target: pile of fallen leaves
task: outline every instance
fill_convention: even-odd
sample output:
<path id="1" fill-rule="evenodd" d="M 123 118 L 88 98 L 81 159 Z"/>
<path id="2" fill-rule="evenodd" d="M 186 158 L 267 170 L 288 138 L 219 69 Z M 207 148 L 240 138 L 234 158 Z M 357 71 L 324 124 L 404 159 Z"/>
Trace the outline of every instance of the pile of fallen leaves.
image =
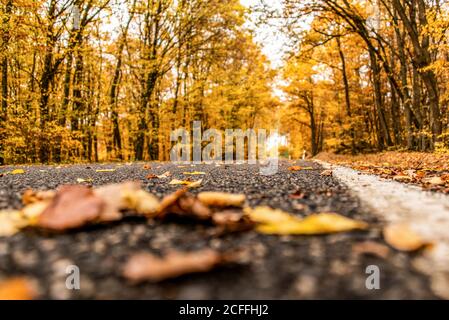
<path id="1" fill-rule="evenodd" d="M 262 206 L 253 208 L 246 205 L 246 196 L 242 194 L 234 194 L 219 192 L 201 192 L 194 194 L 189 191 L 201 184 L 201 180 L 172 180 L 169 184 L 185 186 L 161 199 L 143 189 L 140 182 L 127 182 L 96 187 L 91 187 L 84 185 L 64 185 L 55 190 L 40 191 L 28 190 L 22 196 L 23 208 L 19 210 L 8 210 L 0 211 L 0 237 L 11 236 L 24 229 L 31 228 L 58 233 L 97 224 L 106 224 L 121 220 L 126 216 L 133 215 L 153 220 L 166 221 L 179 221 L 188 219 L 194 222 L 209 225 L 216 229 L 216 234 L 235 232 L 243 232 L 254 229 L 259 233 L 273 235 L 299 235 L 308 236 L 368 229 L 368 224 L 345 217 L 335 213 L 316 213 L 303 218 L 280 210 Z M 210 249 L 203 249 L 198 251 L 188 252 L 171 251 L 158 256 L 148 252 L 133 252 L 121 268 L 122 275 L 132 283 L 146 281 L 157 282 L 191 273 L 206 272 L 218 266 L 241 262 L 239 251 L 220 252 Z M 404 251 L 412 251 L 427 247 L 431 244 L 419 237 L 407 226 L 386 226 L 383 237 L 392 248 Z M 0 283 L 0 298 L 8 298 L 8 291 L 11 298 L 32 298 L 37 294 L 30 280 L 22 278 L 13 278 Z M 388 255 L 388 248 L 381 244 L 367 242 L 358 245 L 354 252 L 384 256 Z M 310 167 L 293 166 L 288 169 L 292 174 L 304 170 L 315 170 Z M 291 199 L 300 199 L 305 196 L 300 190 L 290 195 Z M 148 179 L 167 179 L 172 175 L 168 172 Z M 321 176 L 332 177 L 332 170 L 320 171 Z M 202 172 L 184 173 L 191 176 L 206 174 Z"/>
<path id="2" fill-rule="evenodd" d="M 378 175 L 386 179 L 390 179 L 399 182 L 416 184 L 421 186 L 426 190 L 437 191 L 449 194 L 449 155 L 412 152 L 385 152 L 383 153 L 351 156 L 349 155 L 338 155 L 326 153 L 320 154 L 315 158 L 335 164 L 346 166 L 365 173 Z"/>
<path id="3" fill-rule="evenodd" d="M 22 195 L 23 208 L 19 210 L 8 210 L 0 211 L 0 237 L 11 236 L 25 228 L 31 228 L 54 232 L 62 232 L 95 224 L 105 224 L 120 220 L 129 215 L 135 215 L 150 219 L 167 220 L 188 219 L 213 226 L 221 233 L 249 231 L 254 228 L 260 233 L 278 235 L 310 235 L 367 229 L 367 224 L 344 217 L 334 213 L 319 213 L 302 219 L 294 215 L 267 207 L 250 208 L 246 206 L 246 196 L 242 194 L 234 194 L 219 192 L 201 192 L 195 195 L 189 191 L 198 184 L 190 184 L 160 199 L 142 188 L 140 182 L 126 182 L 93 188 L 85 185 L 64 185 L 55 190 L 40 191 L 28 190 Z M 194 272 L 204 272 L 220 265 L 236 262 L 239 256 L 232 252 L 220 253 L 214 250 L 208 249 L 195 252 L 169 252 L 162 256 L 156 256 L 147 252 L 134 253 L 123 267 L 122 273 L 124 277 L 133 282 L 148 281 L 158 281 Z"/>

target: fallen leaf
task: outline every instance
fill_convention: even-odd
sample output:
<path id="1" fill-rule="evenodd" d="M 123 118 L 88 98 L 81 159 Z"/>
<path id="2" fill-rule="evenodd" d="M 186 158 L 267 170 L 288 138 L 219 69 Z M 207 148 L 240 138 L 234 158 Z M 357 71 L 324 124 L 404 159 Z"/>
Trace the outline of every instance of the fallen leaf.
<path id="1" fill-rule="evenodd" d="M 370 255 L 379 257 L 385 259 L 387 258 L 390 252 L 390 249 L 386 246 L 382 244 L 372 241 L 367 241 L 359 243 L 353 245 L 352 250 L 354 254 L 359 255 Z"/>
<path id="2" fill-rule="evenodd" d="M 206 173 L 204 172 L 199 172 L 195 171 L 193 172 L 183 172 L 184 175 L 206 175 Z"/>
<path id="3" fill-rule="evenodd" d="M 31 300 L 37 297 L 37 291 L 35 285 L 35 283 L 27 278 L 21 277 L 14 277 L 16 278 L 11 278 L 4 281 L 0 282 L 0 300 Z"/>
<path id="4" fill-rule="evenodd" d="M 12 236 L 28 225 L 29 223 L 25 217 L 24 217 L 20 211 L 14 210 L 5 210 L 0 212 L 0 237 L 7 237 Z"/>
<path id="5" fill-rule="evenodd" d="M 16 169 L 12 171 L 9 173 L 15 175 L 19 174 L 23 174 L 26 172 L 22 169 Z"/>
<path id="6" fill-rule="evenodd" d="M 155 216 L 158 212 L 160 204 L 159 200 L 153 195 L 149 193 L 144 190 L 133 190 L 127 189 L 122 191 L 124 193 L 123 196 L 127 204 L 127 208 L 135 210 L 139 214 L 145 215 L 150 218 Z"/>
<path id="7" fill-rule="evenodd" d="M 290 235 L 308 235 L 325 234 L 355 230 L 361 230 L 365 229 L 369 226 L 364 222 L 353 220 L 334 213 L 324 213 L 314 214 L 302 219 L 280 210 L 272 209 L 268 207 L 259 207 L 255 209 L 247 209 L 246 212 L 252 220 L 260 224 L 257 228 L 258 231 L 267 234 Z"/>
<path id="8" fill-rule="evenodd" d="M 298 190 L 294 192 L 289 195 L 290 198 L 293 199 L 303 199 L 305 197 L 305 193 L 301 192 L 303 191 Z"/>
<path id="9" fill-rule="evenodd" d="M 292 166 L 287 169 L 290 171 L 298 171 L 302 170 L 302 167 L 300 166 Z"/>
<path id="10" fill-rule="evenodd" d="M 158 175 L 157 178 L 162 179 L 163 179 L 167 178 L 171 176 L 171 173 L 168 171 L 162 174 L 163 175 Z"/>
<path id="11" fill-rule="evenodd" d="M 51 201 L 49 198 L 48 200 L 44 200 L 37 202 L 31 203 L 24 207 L 21 211 L 22 215 L 27 219 L 28 225 L 33 226 L 31 225 L 36 225 L 38 222 L 39 217 L 48 207 Z"/>
<path id="12" fill-rule="evenodd" d="M 61 231 L 69 229 L 81 227 L 87 223 L 95 220 L 99 218 L 106 203 L 99 197 L 88 187 L 79 185 L 69 186 L 63 186 L 58 189 L 56 195 L 44 212 L 38 217 L 37 225 L 40 227 L 56 231 Z"/>
<path id="13" fill-rule="evenodd" d="M 93 179 L 89 178 L 85 179 L 81 178 L 77 178 L 77 183 L 89 183 L 93 182 Z"/>
<path id="14" fill-rule="evenodd" d="M 321 172 L 320 175 L 323 176 L 331 176 L 333 175 L 333 171 L 331 170 L 325 170 Z"/>
<path id="15" fill-rule="evenodd" d="M 230 207 L 232 206 L 237 207 L 241 207 L 244 203 L 247 197 L 243 194 L 235 194 L 219 192 L 202 192 L 198 194 L 198 199 L 204 204 L 208 206 L 225 207 Z"/>
<path id="16" fill-rule="evenodd" d="M 191 182 L 188 186 L 188 188 L 197 188 L 201 186 L 203 180 L 201 178 L 200 180 Z"/>
<path id="17" fill-rule="evenodd" d="M 190 194 L 186 194 L 179 198 L 177 202 L 178 208 L 172 208 L 172 213 L 176 213 L 180 215 L 187 216 L 201 220 L 209 220 L 212 215 L 212 210 L 206 206 L 195 197 Z"/>
<path id="18" fill-rule="evenodd" d="M 160 203 L 157 214 L 158 214 L 158 216 L 162 217 L 167 213 L 168 213 L 171 207 L 176 204 L 179 199 L 188 192 L 188 188 L 182 188 L 164 197 Z"/>
<path id="19" fill-rule="evenodd" d="M 191 187 L 193 184 L 193 186 L 197 186 L 201 184 L 202 180 L 197 181 L 183 180 L 174 179 L 168 184 L 173 185 L 185 185 Z"/>
<path id="20" fill-rule="evenodd" d="M 129 201 L 129 193 L 137 192 L 140 190 L 141 186 L 139 182 L 127 182 L 119 184 L 112 184 L 104 186 L 94 189 L 94 194 L 103 200 L 105 204 L 98 219 L 103 222 L 114 221 L 120 220 L 123 216 L 121 210 L 130 208 Z"/>
<path id="21" fill-rule="evenodd" d="M 158 176 L 153 174 L 149 174 L 149 176 L 148 174 L 146 178 L 150 180 L 150 179 L 154 179 L 158 178 Z"/>
<path id="22" fill-rule="evenodd" d="M 244 211 L 250 218 L 253 221 L 260 224 L 278 224 L 283 223 L 294 222 L 300 219 L 287 213 L 279 209 L 273 209 L 269 207 L 265 206 L 260 206 L 253 209 L 249 208 L 245 208 Z"/>
<path id="23" fill-rule="evenodd" d="M 250 220 L 248 216 L 241 211 L 231 210 L 227 210 L 223 211 L 217 212 L 212 215 L 212 220 L 215 225 L 222 227 L 229 231 L 235 232 L 236 231 L 245 231 L 253 228 L 255 224 Z"/>
<path id="24" fill-rule="evenodd" d="M 29 189 L 27 190 L 26 190 L 22 196 L 22 202 L 25 206 L 26 205 L 42 201 L 49 200 L 53 199 L 55 195 L 55 191 L 50 190 L 44 191 L 36 191 Z"/>
<path id="25" fill-rule="evenodd" d="M 145 281 L 158 282 L 166 279 L 175 278 L 186 274 L 202 272 L 206 272 L 211 270 L 222 262 L 222 256 L 214 250 L 206 249 L 191 253 L 171 252 L 162 258 L 148 253 L 141 253 L 132 256 L 125 265 L 123 271 L 123 276 L 127 279 L 135 283 Z"/>
<path id="26" fill-rule="evenodd" d="M 446 182 L 441 178 L 439 177 L 430 177 L 432 178 L 424 179 L 423 178 L 423 182 L 428 183 L 432 185 L 438 186 L 441 185 L 445 185 Z"/>
<path id="27" fill-rule="evenodd" d="M 96 170 L 97 173 L 101 173 L 114 172 L 117 170 L 115 169 L 100 169 Z"/>
<path id="28" fill-rule="evenodd" d="M 384 238 L 387 243 L 394 248 L 401 251 L 415 251 L 432 244 L 424 240 L 421 236 L 416 233 L 406 224 L 392 224 L 386 226 L 383 231 Z"/>
<path id="29" fill-rule="evenodd" d="M 142 167 L 144 171 L 145 170 L 150 170 L 151 168 L 151 166 L 147 164 Z"/>

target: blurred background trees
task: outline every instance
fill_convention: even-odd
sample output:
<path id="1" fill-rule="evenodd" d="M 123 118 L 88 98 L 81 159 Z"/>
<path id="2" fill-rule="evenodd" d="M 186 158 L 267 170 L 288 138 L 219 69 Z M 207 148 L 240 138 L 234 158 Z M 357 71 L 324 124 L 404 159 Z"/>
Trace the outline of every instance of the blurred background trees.
<path id="1" fill-rule="evenodd" d="M 312 156 L 324 150 L 346 153 L 372 152 L 384 150 L 448 151 L 449 147 L 448 87 L 449 49 L 448 39 L 449 7 L 445 0 L 272 0 L 279 4 L 274 11 L 262 1 L 252 10 L 268 20 L 274 20 L 288 39 L 288 48 L 282 64 L 276 68 L 264 54 L 247 22 L 254 15 L 238 0 L 0 0 L 0 101 L 0 163 L 17 163 L 130 160 L 168 160 L 171 147 L 170 131 L 179 127 L 190 128 L 194 120 L 201 120 L 204 128 L 278 128 L 282 136 L 289 136 L 290 145 L 284 153 L 298 158 L 306 148 Z"/>
<path id="2" fill-rule="evenodd" d="M 449 151 L 448 88 L 446 78 L 448 74 L 448 2 L 439 0 L 283 0 L 283 11 L 277 14 L 285 21 L 284 30 L 295 43 L 286 63 L 283 79 L 288 83 L 285 90 L 290 102 L 289 110 L 297 108 L 296 117 L 290 120 L 308 128 L 311 144 L 310 150 L 315 154 L 324 148 L 339 152 L 352 153 L 391 149 L 404 149 L 422 151 Z M 323 96 L 321 101 L 315 103 L 314 114 L 310 112 L 310 101 L 306 96 Z M 312 124 L 324 116 L 324 131 Z M 317 141 L 324 141 L 324 145 L 317 145 Z M 306 93 L 308 87 L 313 88 Z M 323 137 L 313 137 L 318 134 Z"/>
<path id="3" fill-rule="evenodd" d="M 167 160 L 170 148 L 170 131 L 180 126 L 190 128 L 192 120 L 202 120 L 204 126 L 223 129 L 235 126 L 244 127 L 271 121 L 269 110 L 277 101 L 270 92 L 274 75 L 260 49 L 253 40 L 252 34 L 244 24 L 249 10 L 234 0 L 2 0 L 0 7 L 0 62 L 1 72 L 0 163 L 7 163 L 128 160 Z"/>

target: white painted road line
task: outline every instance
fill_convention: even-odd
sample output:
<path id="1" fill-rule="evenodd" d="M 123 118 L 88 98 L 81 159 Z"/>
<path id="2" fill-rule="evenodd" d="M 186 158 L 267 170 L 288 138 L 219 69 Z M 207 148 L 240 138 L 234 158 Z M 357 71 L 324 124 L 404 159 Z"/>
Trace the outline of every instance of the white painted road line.
<path id="1" fill-rule="evenodd" d="M 364 174 L 350 168 L 330 164 L 322 161 L 315 160 L 326 169 L 332 169 L 334 177 L 349 188 L 354 196 L 358 197 L 362 203 L 385 223 L 407 223 L 411 228 L 425 239 L 436 245 L 414 260 L 413 265 L 421 271 L 431 276 L 433 290 L 442 297 L 449 299 L 449 196 L 444 194 L 425 191 L 418 187 L 384 179 L 374 175 Z"/>

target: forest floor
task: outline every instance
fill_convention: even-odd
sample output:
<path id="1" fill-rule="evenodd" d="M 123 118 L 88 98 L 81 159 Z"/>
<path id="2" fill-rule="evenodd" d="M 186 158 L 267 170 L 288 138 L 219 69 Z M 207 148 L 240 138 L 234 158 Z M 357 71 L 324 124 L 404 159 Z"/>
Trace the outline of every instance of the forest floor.
<path id="1" fill-rule="evenodd" d="M 50 233 L 35 229 L 26 229 L 14 235 L 0 238 L 0 282 L 15 277 L 25 277 L 33 282 L 37 292 L 35 297 L 43 299 L 315 299 L 428 299 L 441 297 L 432 285 L 432 278 L 416 267 L 416 259 L 422 256 L 422 251 L 403 252 L 395 249 L 385 241 L 382 231 L 386 223 L 384 218 L 376 213 L 334 176 L 323 174 L 324 167 L 314 161 L 281 162 L 278 174 L 270 176 L 259 175 L 259 165 L 197 165 L 188 169 L 168 163 L 149 163 L 146 168 L 141 164 L 120 164 L 8 167 L 0 167 L 0 209 L 20 209 L 23 192 L 28 189 L 49 190 L 65 184 L 77 184 L 97 186 L 133 180 L 142 181 L 144 188 L 161 199 L 181 187 L 168 184 L 172 178 L 186 179 L 185 170 L 205 172 L 201 186 L 190 191 L 195 194 L 204 191 L 217 191 L 246 194 L 247 206 L 254 207 L 263 205 L 281 209 L 301 218 L 317 212 L 332 212 L 369 223 L 367 230 L 321 235 L 270 235 L 251 230 L 230 233 L 218 231 L 212 224 L 186 220 L 149 220 L 137 217 L 129 217 L 117 222 L 85 227 L 75 230 L 58 233 Z M 123 277 L 123 267 L 128 258 L 135 253 L 147 252 L 159 255 L 171 251 L 192 252 L 207 248 L 221 252 L 238 251 L 247 257 L 238 263 L 220 266 L 207 272 L 186 275 L 158 282 L 131 283 Z M 81 274 L 80 290 L 67 290 L 66 285 L 66 268 L 69 264 L 78 266 Z M 377 265 L 381 271 L 379 291 L 366 288 L 367 266 Z M 160 175 L 166 172 L 172 173 L 170 179 L 148 179 L 149 174 Z M 5 174 L 18 169 L 17 174 Z M 291 170 L 292 166 L 298 166 L 297 170 Z"/>

